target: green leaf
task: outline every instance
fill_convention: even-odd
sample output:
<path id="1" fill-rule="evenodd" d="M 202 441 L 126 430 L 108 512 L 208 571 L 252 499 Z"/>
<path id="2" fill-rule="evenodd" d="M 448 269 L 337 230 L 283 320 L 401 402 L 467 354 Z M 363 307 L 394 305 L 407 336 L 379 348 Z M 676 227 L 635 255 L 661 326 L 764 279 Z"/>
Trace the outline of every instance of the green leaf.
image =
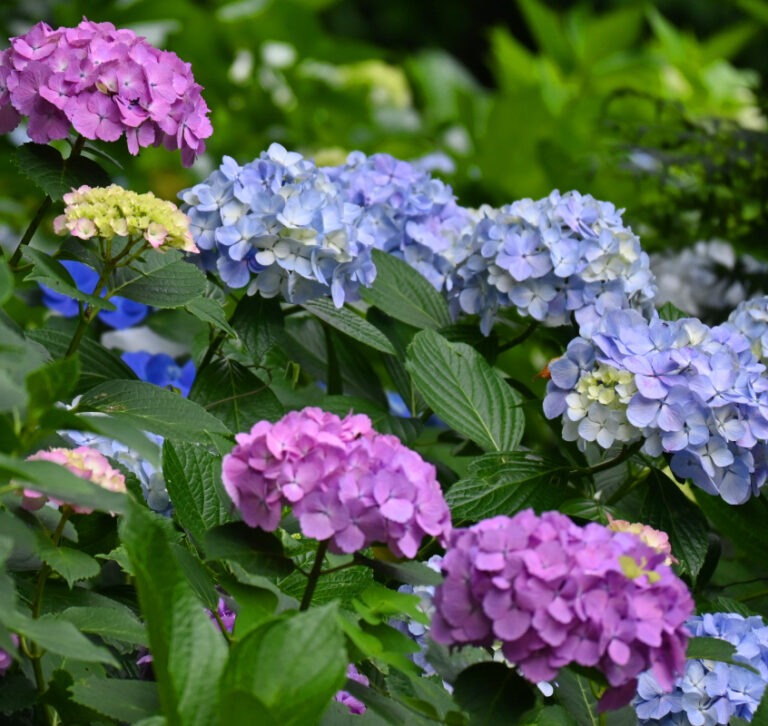
<path id="1" fill-rule="evenodd" d="M 221 472 L 221 455 L 203 447 L 181 442 L 176 442 L 166 439 L 163 445 L 163 473 L 170 498 L 173 503 L 176 516 L 184 528 L 188 530 L 197 541 L 201 542 L 207 530 L 228 521 L 230 508 L 219 483 Z"/>
<path id="2" fill-rule="evenodd" d="M 353 598 L 361 593 L 373 583 L 373 574 L 369 568 L 362 566 L 352 566 L 339 571 L 326 574 L 321 576 L 312 596 L 311 605 L 315 606 L 331 602 L 335 602 L 347 606 Z M 303 596 L 307 582 L 306 577 L 297 570 L 278 583 L 282 592 L 299 600 Z"/>
<path id="3" fill-rule="evenodd" d="M 364 300 L 396 319 L 419 328 L 438 329 L 451 323 L 446 302 L 425 278 L 404 261 L 378 250 L 372 250 L 373 258 L 377 270 L 375 282 L 371 287 L 361 288 L 360 293 Z"/>
<path id="4" fill-rule="evenodd" d="M 102 383 L 119 379 L 137 380 L 136 374 L 120 357 L 97 342 L 86 337 L 81 340 L 77 355 L 80 362 L 80 372 L 73 393 L 75 395 L 81 394 Z M 54 359 L 64 358 L 71 339 L 71 335 L 63 331 L 42 328 L 29 331 L 27 337 L 45 347 Z"/>
<path id="5" fill-rule="evenodd" d="M 530 30 L 543 54 L 555 60 L 563 70 L 568 70 L 573 62 L 572 53 L 572 48 L 569 38 L 565 32 L 561 18 L 557 13 L 538 0 L 519 0 L 518 4 L 524 16 Z"/>
<path id="6" fill-rule="evenodd" d="M 204 548 L 208 560 L 232 560 L 237 562 L 247 571 L 254 574 L 276 577 L 284 577 L 294 569 L 293 563 L 284 554 L 281 542 L 274 534 L 250 527 L 243 522 L 233 522 L 210 529 L 204 536 Z"/>
<path id="7" fill-rule="evenodd" d="M 237 333 L 229 323 L 221 303 L 209 297 L 199 297 L 192 300 L 184 306 L 186 310 L 200 320 L 207 323 L 224 332 L 231 337 L 237 337 Z"/>
<path id="8" fill-rule="evenodd" d="M 510 516 L 523 509 L 531 507 L 538 512 L 554 509 L 570 495 L 559 483 L 561 468 L 549 462 L 532 458 L 530 454 L 519 452 L 482 457 L 470 466 L 470 476 L 453 484 L 446 494 L 446 500 L 452 512 L 454 519 L 474 521 L 502 514 Z M 489 471 L 488 462 L 495 462 L 495 467 Z"/>
<path id="9" fill-rule="evenodd" d="M 245 296 L 239 301 L 231 320 L 232 326 L 236 331 L 240 339 L 245 345 L 255 363 L 260 363 L 269 350 L 279 345 L 284 329 L 284 319 L 278 298 L 264 298 L 259 295 L 255 296 Z"/>
<path id="10" fill-rule="evenodd" d="M 722 662 L 743 667 L 759 675 L 759 672 L 754 667 L 733 658 L 736 652 L 736 647 L 729 642 L 723 639 L 714 637 L 692 637 L 688 642 L 686 653 L 686 659 L 702 659 Z"/>
<path id="11" fill-rule="evenodd" d="M 52 146 L 33 143 L 26 143 L 16 148 L 11 155 L 11 159 L 18 169 L 40 189 L 54 200 L 59 200 L 68 192 L 83 185 L 94 186 L 108 186 L 111 182 L 111 178 L 103 168 L 93 160 L 80 156 L 73 158 L 63 159 L 61 153 Z"/>
<path id="12" fill-rule="evenodd" d="M 690 317 L 690 315 L 678 308 L 669 301 L 658 308 L 659 317 L 663 320 L 674 321 Z"/>
<path id="13" fill-rule="evenodd" d="M 346 307 L 336 308 L 332 301 L 326 298 L 320 298 L 306 302 L 302 306 L 318 318 L 341 332 L 366 345 L 382 352 L 394 355 L 395 351 L 390 341 L 381 331 L 358 314 Z"/>
<path id="14" fill-rule="evenodd" d="M 48 564 L 51 568 L 65 579 L 70 587 L 77 581 L 89 579 L 98 575 L 101 569 L 99 561 L 84 552 L 65 546 L 54 546 L 45 536 L 41 534 L 38 545 L 38 553 L 42 560 Z"/>
<path id="15" fill-rule="evenodd" d="M 416 335 L 408 349 L 406 367 L 410 373 L 418 390 L 435 413 L 450 426 L 476 443 L 482 448 L 491 451 L 512 451 L 519 445 L 524 429 L 524 417 L 519 394 L 506 383 L 500 373 L 490 366 L 480 354 L 468 345 L 460 343 L 451 343 L 434 331 L 424 330 Z"/>
<path id="16" fill-rule="evenodd" d="M 126 496 L 121 493 L 109 491 L 77 476 L 64 467 L 49 461 L 30 461 L 22 460 L 0 454 L 0 480 L 12 480 L 49 497 L 72 504 L 106 512 L 122 513 L 126 506 Z"/>
<path id="17" fill-rule="evenodd" d="M 14 278 L 9 266 L 5 259 L 0 259 L 0 307 L 12 297 L 14 288 Z"/>
<path id="18" fill-rule="evenodd" d="M 145 646 L 149 645 L 145 626 L 133 615 L 127 607 L 118 607 L 76 606 L 67 608 L 60 613 L 61 618 L 72 623 L 82 632 L 137 645 Z"/>
<path id="19" fill-rule="evenodd" d="M 132 501 L 120 525 L 120 536 L 133 565 L 141 610 L 146 622 L 162 711 L 171 726 L 203 726 L 218 722 L 218 683 L 227 658 L 225 642 L 205 612 L 174 556 L 163 524 L 154 514 Z"/>
<path id="20" fill-rule="evenodd" d="M 454 684 L 454 699 L 462 708 L 470 714 L 469 726 L 496 724 L 506 724 L 519 723 L 521 716 L 534 705 L 535 699 L 533 685 L 502 663 L 487 662 L 472 665 L 461 673 Z"/>
<path id="21" fill-rule="evenodd" d="M 23 257 L 33 265 L 32 270 L 24 277 L 25 281 L 36 281 L 58 292 L 85 303 L 96 309 L 116 310 L 114 304 L 101 297 L 82 292 L 77 286 L 70 274 L 61 262 L 34 248 L 27 246 L 23 252 Z"/>
<path id="22" fill-rule="evenodd" d="M 115 274 L 110 286 L 111 293 L 158 308 L 172 308 L 184 306 L 201 297 L 205 293 L 206 282 L 204 274 L 175 250 L 160 252 L 151 250 L 146 253 L 145 261 L 135 263 L 129 268 L 121 268 Z"/>
<path id="23" fill-rule="evenodd" d="M 345 684 L 348 659 L 344 646 L 344 638 L 337 621 L 337 605 L 331 604 L 264 623 L 232 647 L 228 664 L 222 680 L 221 715 L 222 723 L 247 726 L 254 723 L 254 716 L 245 712 L 236 722 L 230 715 L 230 693 L 248 693 L 262 706 L 267 716 L 282 726 L 303 726 L 316 722 L 335 694 Z"/>
<path id="24" fill-rule="evenodd" d="M 597 701 L 593 693 L 588 679 L 569 668 L 562 668 L 558 674 L 555 695 L 557 699 L 569 712 L 580 726 L 599 726 L 600 718 L 597 713 Z"/>
<path id="25" fill-rule="evenodd" d="M 257 422 L 261 420 L 275 421 L 284 414 L 284 408 L 267 384 L 238 362 L 227 358 L 214 361 L 198 372 L 189 397 L 226 424 L 230 430 L 235 432 L 248 431 Z"/>
<path id="26" fill-rule="evenodd" d="M 405 615 L 411 620 L 425 624 L 429 624 L 429 617 L 420 609 L 421 595 L 398 592 L 377 583 L 373 583 L 355 597 L 353 603 L 356 612 L 368 623 L 375 624 L 388 621 L 394 617 Z"/>
<path id="27" fill-rule="evenodd" d="M 38 369 L 31 372 L 27 375 L 25 383 L 29 398 L 29 407 L 42 410 L 57 403 L 68 399 L 80 375 L 80 369 L 79 360 L 75 357 L 56 359 Z"/>
<path id="28" fill-rule="evenodd" d="M 149 437 L 143 429 L 129 424 L 124 420 L 118 420 L 102 413 L 82 413 L 74 416 L 79 425 L 75 427 L 81 430 L 92 431 L 105 437 L 119 441 L 146 460 L 156 468 L 160 468 L 161 462 L 161 447 Z"/>
<path id="29" fill-rule="evenodd" d="M 709 544 L 708 535 L 709 528 L 706 519 L 699 508 L 682 493 L 677 484 L 657 469 L 652 469 L 645 482 L 645 495 L 640 514 L 641 521 L 668 534 L 673 554 L 679 561 L 683 570 L 694 576 L 698 575 L 705 560 Z"/>
<path id="30" fill-rule="evenodd" d="M 105 383 L 92 389 L 82 396 L 78 405 L 78 411 L 96 411 L 108 414 L 118 421 L 123 420 L 140 428 L 167 438 L 194 443 L 211 443 L 210 434 L 229 435 L 229 429 L 217 418 L 208 413 L 198 404 L 170 391 L 142 381 L 130 381 L 125 380 Z"/>
<path id="31" fill-rule="evenodd" d="M 93 643 L 71 623 L 57 615 L 44 615 L 38 618 L 30 618 L 17 612 L 0 612 L 0 619 L 6 627 L 34 642 L 43 649 L 72 660 L 93 663 L 102 663 L 118 668 L 118 663 L 107 649 Z"/>
<path id="32" fill-rule="evenodd" d="M 160 704 L 156 684 L 151 681 L 140 681 L 96 676 L 74 682 L 70 689 L 74 701 L 108 717 L 119 721 L 133 724 L 141 719 L 152 717 L 159 709 Z"/>

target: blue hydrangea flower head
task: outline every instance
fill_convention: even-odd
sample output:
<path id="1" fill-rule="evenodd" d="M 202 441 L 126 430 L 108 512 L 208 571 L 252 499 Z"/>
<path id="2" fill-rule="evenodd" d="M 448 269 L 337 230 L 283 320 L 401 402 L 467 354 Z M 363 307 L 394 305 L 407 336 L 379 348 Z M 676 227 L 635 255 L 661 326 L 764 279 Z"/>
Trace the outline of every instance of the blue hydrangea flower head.
<path id="1" fill-rule="evenodd" d="M 178 389 L 183 397 L 187 397 L 195 378 L 196 370 L 193 360 L 188 361 L 183 365 L 179 365 L 170 355 L 163 353 L 153 354 L 143 351 L 127 352 L 121 356 L 124 361 L 136 374 L 142 380 L 161 387 L 172 387 Z"/>
<path id="2" fill-rule="evenodd" d="M 575 441 L 582 450 L 593 443 L 607 449 L 616 442 L 629 443 L 642 440 L 643 451 L 653 456 L 666 455 L 673 474 L 732 504 L 740 504 L 759 491 L 766 479 L 766 435 L 768 431 L 768 380 L 764 374 L 765 366 L 756 359 L 746 338 L 729 322 L 711 329 L 694 318 L 666 322 L 655 315 L 649 320 L 633 309 L 613 309 L 601 317 L 589 338 L 580 336 L 570 343 L 564 356 L 549 364 L 550 378 L 542 409 L 548 418 L 562 417 L 564 440 Z"/>
<path id="3" fill-rule="evenodd" d="M 732 660 L 751 666 L 752 670 L 733 664 L 701 659 L 689 659 L 686 663 L 685 672 L 676 682 L 672 692 L 664 693 L 650 671 L 641 675 L 633 705 L 642 726 L 668 726 L 681 723 L 708 726 L 731 723 L 733 717 L 751 721 L 763 695 L 768 679 L 768 628 L 759 616 L 745 617 L 735 613 L 709 613 L 691 617 L 685 624 L 692 636 L 718 638 L 730 643 L 737 648 Z"/>
<path id="4" fill-rule="evenodd" d="M 182 208 L 189 216 L 194 239 L 202 253 L 199 262 L 205 269 L 217 272 L 230 288 L 247 288 L 248 294 L 259 293 L 265 297 L 281 295 L 290 302 L 298 303 L 329 294 L 338 308 L 346 301 L 358 299 L 358 288 L 373 283 L 375 268 L 370 257 L 370 245 L 358 231 L 359 207 L 345 199 L 336 183 L 313 163 L 275 143 L 258 158 L 242 166 L 229 157 L 203 182 L 181 192 Z"/>
<path id="5" fill-rule="evenodd" d="M 729 316 L 728 321 L 750 341 L 751 347 L 756 357 L 764 363 L 768 362 L 768 296 L 760 296 L 741 302 Z"/>
<path id="6" fill-rule="evenodd" d="M 109 300 L 118 308 L 114 311 L 100 310 L 97 317 L 107 325 L 115 329 L 123 329 L 131 327 L 143 321 L 149 311 L 149 306 L 123 297 L 116 296 Z M 64 317 L 73 317 L 79 314 L 79 305 L 77 300 L 54 290 L 40 283 L 43 304 L 50 309 L 55 311 Z M 71 275 L 78 289 L 84 293 L 91 294 L 95 289 L 98 279 L 98 273 L 86 265 L 76 261 L 65 260 L 61 263 Z"/>

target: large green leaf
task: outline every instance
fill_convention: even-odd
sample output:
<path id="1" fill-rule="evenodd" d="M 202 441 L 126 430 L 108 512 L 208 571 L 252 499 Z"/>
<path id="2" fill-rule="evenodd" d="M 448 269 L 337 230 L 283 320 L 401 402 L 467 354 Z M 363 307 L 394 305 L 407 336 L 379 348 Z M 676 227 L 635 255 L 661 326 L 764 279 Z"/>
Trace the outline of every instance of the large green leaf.
<path id="1" fill-rule="evenodd" d="M 450 342 L 434 331 L 424 329 L 415 336 L 408 350 L 406 366 L 412 377 L 418 390 L 435 413 L 450 426 L 488 451 L 514 451 L 518 446 L 524 430 L 524 417 L 519 394 L 507 384 L 501 375 L 476 351 L 466 344 Z"/>
<path id="2" fill-rule="evenodd" d="M 225 560 L 238 562 L 248 573 L 274 577 L 283 577 L 289 574 L 294 568 L 292 561 L 286 557 L 279 539 L 275 535 L 256 528 L 251 528 L 243 522 L 233 522 L 209 529 L 205 534 L 204 549 L 208 560 Z M 306 578 L 302 584 L 306 587 Z"/>
<path id="3" fill-rule="evenodd" d="M 253 296 L 244 295 L 239 302 L 232 317 L 231 323 L 255 363 L 260 363 L 268 351 L 279 344 L 284 328 L 284 319 L 279 301 L 275 298 L 264 298 L 259 295 Z"/>
<path id="4" fill-rule="evenodd" d="M 373 250 L 373 257 L 377 270 L 376 279 L 371 287 L 361 289 L 361 294 L 364 300 L 396 319 L 419 328 L 438 329 L 451 323 L 446 302 L 425 278 L 404 261 L 378 250 Z"/>
<path id="5" fill-rule="evenodd" d="M 157 690 L 157 686 L 154 682 L 92 676 L 88 678 L 74 682 L 70 689 L 74 701 L 117 721 L 134 724 L 141 719 L 150 717 L 157 713 L 160 705 Z"/>
<path id="6" fill-rule="evenodd" d="M 237 333 L 228 322 L 222 304 L 215 300 L 209 297 L 199 297 L 190 301 L 184 306 L 187 311 L 202 321 L 210 324 L 222 331 L 231 337 L 236 337 Z"/>
<path id="7" fill-rule="evenodd" d="M 165 527 L 157 517 L 133 501 L 120 525 L 121 539 L 132 561 L 141 610 L 146 622 L 162 711 L 170 726 L 204 726 L 219 722 L 218 699 L 219 680 L 227 658 L 225 641 L 205 612 L 173 554 Z"/>
<path id="8" fill-rule="evenodd" d="M 385 353 L 396 354 L 392 344 L 382 332 L 358 314 L 346 307 L 336 308 L 331 300 L 325 297 L 303 303 L 304 308 L 321 320 L 354 339 L 370 347 Z"/>
<path id="9" fill-rule="evenodd" d="M 709 545 L 708 534 L 709 529 L 706 519 L 699 508 L 681 492 L 677 484 L 659 470 L 652 469 L 645 483 L 645 494 L 640 514 L 641 521 L 668 534 L 673 554 L 680 562 L 681 567 L 696 578 L 704 563 Z"/>
<path id="10" fill-rule="evenodd" d="M 78 411 L 96 411 L 108 414 L 118 421 L 122 419 L 143 429 L 167 438 L 194 443 L 211 443 L 210 434 L 226 435 L 230 433 L 225 424 L 196 403 L 155 385 L 141 381 L 122 380 L 101 384 L 83 395 L 78 404 Z"/>
<path id="11" fill-rule="evenodd" d="M 117 271 L 110 286 L 111 294 L 122 296 L 149 305 L 160 308 L 172 308 L 186 305 L 201 297 L 205 293 L 206 282 L 204 274 L 175 250 L 159 252 L 153 250 L 147 252 L 144 262 L 134 263 L 130 269 L 124 268 Z"/>
<path id="12" fill-rule="evenodd" d="M 535 704 L 534 690 L 535 686 L 504 664 L 495 662 L 473 664 L 461 673 L 454 684 L 454 700 L 470 715 L 469 726 L 519 723 L 520 717 Z"/>
<path id="13" fill-rule="evenodd" d="M 476 521 L 501 514 L 510 516 L 523 509 L 531 507 L 538 512 L 554 509 L 570 495 L 561 482 L 562 468 L 555 464 L 534 458 L 529 454 L 520 451 L 482 457 L 471 464 L 469 477 L 460 480 L 451 486 L 445 495 L 454 519 Z"/>
<path id="14" fill-rule="evenodd" d="M 111 182 L 111 178 L 99 164 L 92 160 L 82 156 L 64 159 L 59 151 L 50 145 L 33 143 L 26 143 L 16 148 L 10 158 L 18 169 L 40 189 L 54 200 L 60 200 L 65 193 L 84 185 L 93 186 L 108 186 Z"/>
<path id="15" fill-rule="evenodd" d="M 48 564 L 52 569 L 64 578 L 71 587 L 75 582 L 94 577 L 100 573 L 101 569 L 99 562 L 87 553 L 67 546 L 55 546 L 42 535 L 38 545 L 38 553 L 42 560 Z"/>
<path id="16" fill-rule="evenodd" d="M 36 409 L 43 410 L 69 398 L 80 374 L 79 360 L 75 357 L 56 359 L 29 373 L 26 378 L 25 384 L 28 392 L 30 409 Z"/>
<path id="17" fill-rule="evenodd" d="M 214 361 L 199 371 L 190 393 L 190 399 L 196 402 L 228 426 L 229 430 L 236 432 L 248 431 L 257 422 L 261 420 L 275 421 L 284 414 L 283 406 L 267 384 L 238 362 L 226 358 Z"/>
<path id="18" fill-rule="evenodd" d="M 230 518 L 228 505 L 219 483 L 221 474 L 221 456 L 208 448 L 184 442 L 176 442 L 166 439 L 163 445 L 163 473 L 170 498 L 174 505 L 176 515 L 183 527 L 189 531 L 201 543 L 205 532 L 209 529 L 225 522 Z"/>
<path id="19" fill-rule="evenodd" d="M 87 338 L 83 338 L 80 343 L 77 355 L 80 361 L 80 372 L 73 394 L 81 394 L 102 383 L 119 379 L 137 380 L 136 374 L 120 357 L 97 342 Z M 45 347 L 53 358 L 63 358 L 71 341 L 71 335 L 63 331 L 43 328 L 28 331 L 27 337 Z"/>
<path id="20" fill-rule="evenodd" d="M 253 712 L 232 713 L 229 693 L 249 693 L 261 707 L 270 722 L 284 726 L 305 726 L 316 722 L 335 694 L 345 684 L 348 659 L 344 646 L 344 637 L 337 621 L 337 605 L 331 604 L 267 622 L 252 631 L 233 646 L 222 682 L 222 722 L 237 726 L 251 726 L 255 721 Z"/>
<path id="21" fill-rule="evenodd" d="M 138 620 L 127 607 L 74 606 L 63 610 L 60 614 L 61 618 L 74 624 L 82 632 L 137 645 L 148 646 L 148 639 L 146 629 L 143 623 Z"/>
<path id="22" fill-rule="evenodd" d="M 126 496 L 121 493 L 106 490 L 72 473 L 64 467 L 49 461 L 27 461 L 0 454 L 0 481 L 13 480 L 19 485 L 64 502 L 101 511 L 119 513 L 125 512 Z"/>

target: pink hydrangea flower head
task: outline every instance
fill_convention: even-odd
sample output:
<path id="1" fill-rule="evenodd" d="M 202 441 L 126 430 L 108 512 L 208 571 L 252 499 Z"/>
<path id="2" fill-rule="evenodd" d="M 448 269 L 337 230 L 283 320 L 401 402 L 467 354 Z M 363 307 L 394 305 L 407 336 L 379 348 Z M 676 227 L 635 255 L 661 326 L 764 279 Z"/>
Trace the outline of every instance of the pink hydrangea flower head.
<path id="1" fill-rule="evenodd" d="M 188 166 L 205 150 L 205 140 L 212 132 L 208 108 L 201 95 L 202 87 L 194 81 L 190 66 L 171 52 L 158 50 L 131 30 L 117 29 L 110 23 L 93 23 L 85 19 L 75 28 L 52 28 L 41 21 L 25 34 L 11 39 L 11 47 L 0 53 L 0 134 L 14 129 L 25 115 L 28 119 L 27 133 L 34 142 L 43 143 L 67 137 L 72 129 L 91 140 L 114 141 L 125 135 L 130 153 L 136 154 L 141 146 L 162 145 L 169 149 L 181 151 L 183 163 Z"/>
<path id="2" fill-rule="evenodd" d="M 249 432 L 237 434 L 235 448 L 224 458 L 222 476 L 226 491 L 249 525 L 271 531 L 278 526 L 284 506 L 291 506 L 305 536 L 320 540 L 330 540 L 330 549 L 335 552 L 352 553 L 375 542 L 385 543 L 398 557 L 414 557 L 424 536 L 431 535 L 443 542 L 450 531 L 450 513 L 437 480 L 434 467 L 406 447 L 396 437 L 375 433 L 367 416 L 350 414 L 342 418 L 315 407 L 291 412 L 275 423 L 260 421 Z"/>
<path id="3" fill-rule="evenodd" d="M 26 458 L 30 461 L 49 461 L 63 466 L 76 475 L 110 491 L 126 493 L 125 479 L 122 473 L 111 466 L 108 459 L 95 449 L 85 446 L 81 446 L 73 449 L 55 448 L 37 452 Z M 23 492 L 22 508 L 33 511 L 43 506 L 49 500 L 46 496 L 32 489 L 25 488 Z M 76 505 L 70 505 L 75 512 L 87 514 L 93 511 L 89 508 Z M 51 503 L 60 506 L 67 503 L 56 499 L 50 498 Z"/>
<path id="4" fill-rule="evenodd" d="M 431 635 L 436 642 L 452 646 L 470 644 L 488 647 L 500 641 L 503 654 L 533 683 L 555 679 L 560 668 L 572 663 L 600 670 L 610 686 L 603 703 L 615 707 L 632 699 L 638 674 L 651 668 L 662 686 L 671 690 L 675 676 L 683 670 L 688 635 L 684 625 L 693 610 L 693 601 L 685 585 L 664 562 L 665 557 L 631 533 L 613 531 L 595 522 L 580 528 L 562 513 L 547 512 L 539 516 L 527 509 L 513 517 L 499 516 L 453 531 L 441 566 L 445 579 L 435 592 Z"/>

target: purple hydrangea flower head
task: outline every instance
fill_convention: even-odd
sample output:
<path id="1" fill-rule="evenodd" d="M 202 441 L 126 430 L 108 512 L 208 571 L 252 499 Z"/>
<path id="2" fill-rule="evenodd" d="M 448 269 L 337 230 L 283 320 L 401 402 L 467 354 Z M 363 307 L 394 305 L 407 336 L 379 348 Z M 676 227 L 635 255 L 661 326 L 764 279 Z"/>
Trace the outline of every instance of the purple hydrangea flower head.
<path id="1" fill-rule="evenodd" d="M 25 115 L 28 119 L 27 133 L 34 142 L 43 143 L 68 137 L 71 129 L 90 140 L 114 141 L 125 135 L 130 154 L 137 154 L 140 147 L 164 145 L 167 149 L 180 149 L 183 163 L 188 166 L 205 150 L 205 140 L 212 132 L 207 106 L 201 95 L 202 88 L 193 78 L 190 66 L 171 52 L 158 50 L 131 30 L 117 29 L 110 23 L 95 23 L 84 19 L 76 28 L 54 28 L 41 21 L 25 34 L 11 39 L 11 47 L 0 53 L 0 132 L 5 133 L 14 129 Z"/>
<path id="2" fill-rule="evenodd" d="M 335 695 L 335 700 L 346 706 L 351 714 L 356 715 L 362 715 L 367 709 L 364 703 L 350 694 L 348 691 L 342 690 Z M 363 674 L 359 672 L 354 664 L 349 664 L 346 671 L 347 678 L 360 684 L 366 687 L 370 685 L 369 679 Z"/>
<path id="3" fill-rule="evenodd" d="M 109 300 L 117 309 L 113 311 L 105 310 L 100 310 L 97 317 L 110 327 L 121 330 L 139 324 L 147 315 L 150 309 L 147 305 L 121 297 L 115 296 Z M 41 284 L 42 300 L 45 306 L 65 317 L 73 317 L 79 314 L 80 308 L 77 300 Z M 94 290 L 98 280 L 98 273 L 86 265 L 77 261 L 63 260 L 62 265 L 67 269 L 79 290 L 90 295 Z"/>
<path id="4" fill-rule="evenodd" d="M 671 689 L 675 676 L 682 671 L 688 634 L 683 625 L 693 610 L 693 602 L 685 585 L 664 562 L 665 557 L 631 533 L 614 531 L 593 522 L 582 528 L 558 512 L 547 512 L 539 516 L 527 509 L 512 517 L 500 516 L 484 520 L 468 529 L 454 529 L 441 565 L 445 580 L 435 591 L 431 635 L 436 642 L 452 646 L 470 644 L 487 647 L 500 640 L 502 653 L 533 683 L 554 679 L 559 669 L 571 663 L 600 670 L 610 686 L 605 698 L 614 707 L 626 695 L 626 703 L 633 695 L 638 675 L 650 667 L 662 685 Z"/>
<path id="5" fill-rule="evenodd" d="M 5 674 L 13 664 L 14 658 L 12 654 L 0 647 L 0 677 L 5 675 Z M 18 635 L 14 633 L 10 633 L 10 637 L 16 647 L 19 645 L 19 639 Z"/>
<path id="6" fill-rule="evenodd" d="M 666 726 L 677 723 L 714 725 L 731 723 L 732 717 L 751 721 L 761 701 L 768 679 L 768 628 L 759 616 L 746 617 L 735 613 L 709 613 L 691 617 L 685 625 L 692 636 L 722 639 L 732 644 L 736 650 L 732 657 L 736 664 L 703 659 L 688 659 L 684 671 L 677 679 L 672 690 L 662 689 L 652 671 L 640 675 L 637 692 L 632 702 L 638 717 L 638 722 L 644 726 Z M 742 662 L 754 671 L 737 664 Z"/>
<path id="7" fill-rule="evenodd" d="M 371 285 L 375 276 L 375 268 L 370 257 L 370 245 L 356 229 L 360 208 L 344 199 L 336 183 L 313 163 L 275 143 L 257 159 L 241 167 L 229 157 L 203 182 L 181 192 L 183 208 L 189 215 L 193 235 L 202 254 L 199 262 L 207 269 L 217 271 L 223 281 L 231 288 L 247 287 L 248 294 L 261 293 L 265 298 L 282 294 L 286 300 L 298 303 L 329 294 L 338 308 L 347 300 L 359 299 L 358 288 Z"/>
<path id="8" fill-rule="evenodd" d="M 729 316 L 728 321 L 749 340 L 752 350 L 757 358 L 764 363 L 768 360 L 768 296 L 760 296 L 739 303 Z"/>
<path id="9" fill-rule="evenodd" d="M 250 431 L 236 435 L 236 447 L 224 458 L 222 476 L 225 488 L 247 524 L 273 532 L 280 520 L 283 506 L 291 506 L 305 536 L 320 540 L 330 540 L 331 552 L 353 553 L 375 542 L 384 543 L 399 557 L 414 558 L 424 535 L 431 535 L 443 542 L 450 530 L 450 514 L 432 466 L 394 437 L 375 432 L 367 416 L 351 414 L 342 419 L 330 413 L 311 407 L 291 412 L 274 424 L 267 421 L 257 422 Z"/>
<path id="10" fill-rule="evenodd" d="M 593 442 L 605 449 L 617 442 L 628 443 L 642 440 L 643 451 L 653 456 L 668 455 L 672 473 L 733 504 L 743 503 L 762 486 L 768 473 L 765 466 L 765 435 L 768 430 L 765 366 L 754 357 L 748 341 L 731 322 L 712 328 L 692 318 L 664 322 L 656 314 L 649 319 L 629 308 L 609 311 L 597 324 L 590 338 L 580 337 L 570 343 L 564 356 L 549 364 L 551 376 L 542 408 L 548 418 L 562 417 L 564 439 L 577 442 L 582 451 Z"/>
<path id="11" fill-rule="evenodd" d="M 142 380 L 164 388 L 171 387 L 178 389 L 183 397 L 187 397 L 195 378 L 196 372 L 194 361 L 189 360 L 183 365 L 179 365 L 170 355 L 163 353 L 151 354 L 144 351 L 122 353 L 122 359 L 137 375 Z"/>
<path id="12" fill-rule="evenodd" d="M 458 205 L 450 187 L 440 180 L 435 178 L 421 165 L 399 160 L 388 154 L 380 153 L 369 156 L 358 151 L 350 153 L 344 165 L 324 169 L 338 186 L 347 201 L 361 208 L 362 212 L 357 221 L 358 234 L 375 248 L 390 253 L 404 260 L 426 278 L 437 290 L 445 291 L 451 288 L 453 271 L 457 264 L 464 259 L 469 248 L 467 243 L 473 224 L 472 213 Z"/>
<path id="13" fill-rule="evenodd" d="M 498 209 L 486 207 L 479 210 L 483 218 L 475 225 L 469 253 L 459 261 L 450 295 L 453 312 L 483 313 L 483 330 L 487 333 L 493 316 L 499 308 L 515 306 L 520 313 L 550 326 L 561 326 L 575 318 L 583 335 L 587 335 L 606 311 L 630 307 L 648 310 L 656 291 L 648 257 L 641 249 L 637 236 L 623 224 L 620 211 L 611 204 L 574 191 L 564 194 L 554 191 L 547 197 L 536 201 L 524 199 Z"/>

